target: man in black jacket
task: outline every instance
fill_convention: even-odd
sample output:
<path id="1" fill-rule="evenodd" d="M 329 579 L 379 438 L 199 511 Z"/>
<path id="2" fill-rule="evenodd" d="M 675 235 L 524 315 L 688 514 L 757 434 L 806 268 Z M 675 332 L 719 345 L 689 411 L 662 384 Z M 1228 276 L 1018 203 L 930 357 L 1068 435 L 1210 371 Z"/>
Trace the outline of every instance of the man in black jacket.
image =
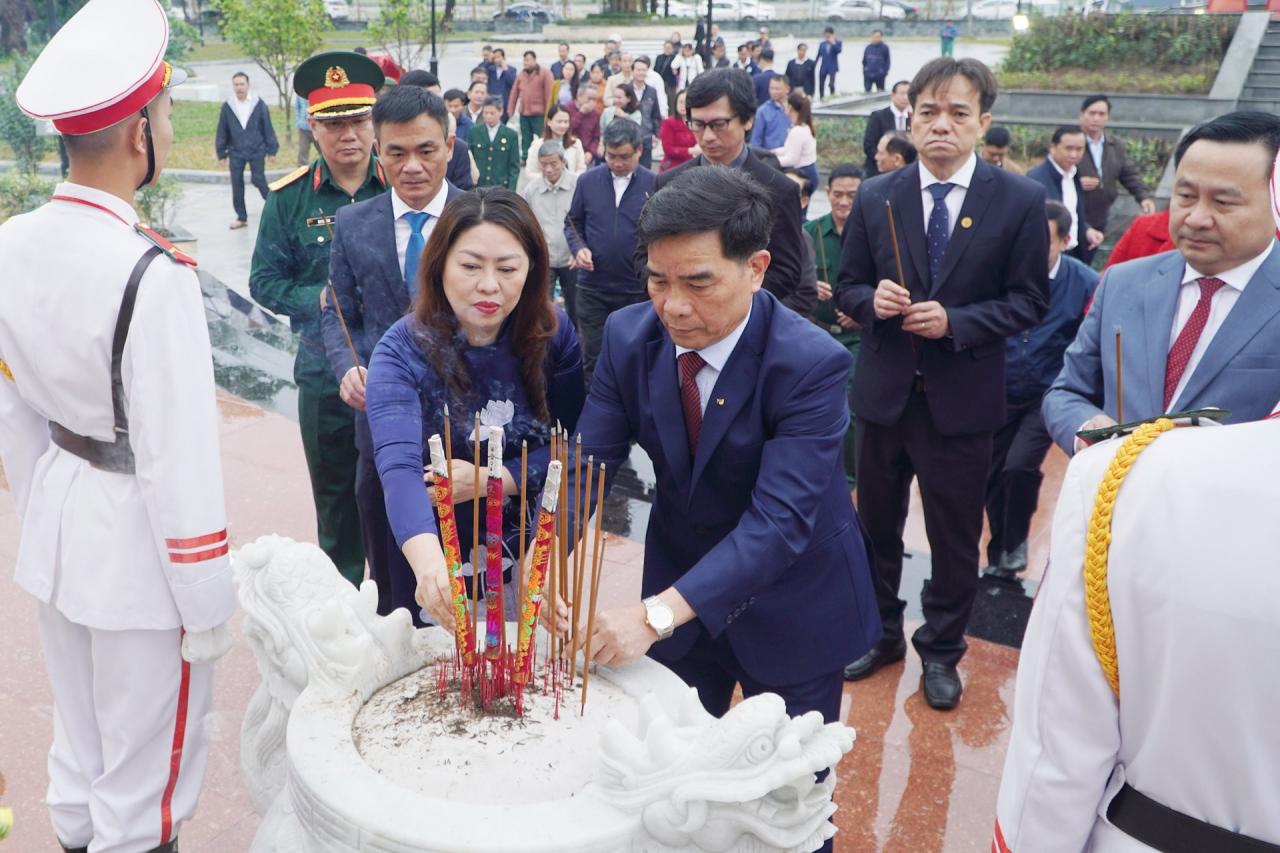
<path id="1" fill-rule="evenodd" d="M 887 133 L 895 131 L 908 131 L 911 127 L 911 111 L 908 95 L 910 83 L 906 80 L 897 82 L 892 86 L 890 106 L 874 111 L 869 115 L 863 143 L 865 158 L 864 169 L 868 178 L 880 173 L 876 163 L 876 152 L 880 141 Z"/>
<path id="2" fill-rule="evenodd" d="M 703 153 L 677 168 L 657 175 L 657 190 L 686 170 L 705 165 L 727 165 L 745 171 L 767 188 L 773 196 L 775 216 L 768 248 L 771 258 L 762 285 L 786 305 L 806 317 L 817 301 L 816 286 L 802 275 L 804 240 L 798 187 L 780 171 L 757 157 L 747 145 L 747 136 L 754 122 L 756 102 L 751 76 L 739 68 L 708 70 L 695 78 L 687 90 L 686 101 L 689 122 Z"/>
<path id="3" fill-rule="evenodd" d="M 252 183 L 265 200 L 268 192 L 264 161 L 267 156 L 274 158 L 278 150 L 278 142 L 266 104 L 258 96 L 249 94 L 249 76 L 241 71 L 232 76 L 233 94 L 222 106 L 216 131 L 215 148 L 220 165 L 230 161 L 230 171 L 234 209 L 237 217 L 229 227 L 233 229 L 243 228 L 247 223 L 247 212 L 245 204 L 243 171 L 247 163 L 250 167 Z"/>
<path id="4" fill-rule="evenodd" d="M 646 168 L 652 168 L 653 139 L 658 135 L 665 111 L 661 105 L 666 93 L 657 89 L 649 75 L 650 61 L 648 55 L 641 55 L 632 62 L 632 83 L 639 106 L 640 122 L 643 139 L 643 149 L 640 164 Z"/>
<path id="5" fill-rule="evenodd" d="M 807 44 L 801 43 L 796 47 L 797 53 L 795 58 L 789 61 L 785 73 L 791 84 L 793 90 L 801 89 L 812 98 L 815 91 L 815 73 L 816 63 L 814 59 L 807 57 Z"/>
<path id="6" fill-rule="evenodd" d="M 677 80 L 677 76 L 672 67 L 672 63 L 676 55 L 674 44 L 669 40 L 664 42 L 661 54 L 656 57 L 654 71 L 662 81 L 666 96 L 668 113 L 674 113 L 674 108 Z"/>
<path id="7" fill-rule="evenodd" d="M 989 166 L 974 155 L 975 144 L 989 125 L 997 90 L 994 74 L 978 60 L 943 57 L 924 65 L 910 85 L 918 162 L 862 184 L 845 229 L 836 300 L 838 308 L 861 325 L 862 337 L 851 401 L 858 418 L 858 509 L 873 542 L 877 595 L 885 635 L 876 648 L 844 669 L 847 680 L 863 679 L 905 656 L 904 603 L 899 596 L 903 556 L 902 534 L 913 476 L 918 479 L 930 545 L 931 575 L 920 597 L 924 621 L 912 638 L 923 665 L 922 687 L 926 703 L 941 711 L 957 706 L 962 688 L 956 666 L 966 650 L 965 631 L 976 593 L 983 508 L 994 433 L 1006 419 L 1005 338 L 1038 324 L 1049 306 L 1048 245 L 1044 189 L 1036 183 Z M 902 266 L 900 275 L 885 201 L 891 201 Z"/>

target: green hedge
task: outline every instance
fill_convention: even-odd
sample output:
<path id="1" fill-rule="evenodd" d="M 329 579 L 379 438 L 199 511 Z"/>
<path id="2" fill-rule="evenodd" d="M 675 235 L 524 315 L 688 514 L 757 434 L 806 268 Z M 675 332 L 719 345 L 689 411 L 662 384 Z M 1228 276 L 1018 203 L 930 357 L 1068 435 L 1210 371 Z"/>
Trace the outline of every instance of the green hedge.
<path id="1" fill-rule="evenodd" d="M 1005 71 L 1024 72 L 1052 71 L 1077 68 L 1091 70 L 1134 68 L 1163 69 L 1185 73 L 1193 66 L 1215 66 L 1221 63 L 1239 20 L 1237 16 L 1219 15 L 1139 15 L 1128 13 L 1116 15 L 1033 17 L 1031 27 L 1024 33 L 1015 34 L 1009 52 L 1001 66 Z"/>

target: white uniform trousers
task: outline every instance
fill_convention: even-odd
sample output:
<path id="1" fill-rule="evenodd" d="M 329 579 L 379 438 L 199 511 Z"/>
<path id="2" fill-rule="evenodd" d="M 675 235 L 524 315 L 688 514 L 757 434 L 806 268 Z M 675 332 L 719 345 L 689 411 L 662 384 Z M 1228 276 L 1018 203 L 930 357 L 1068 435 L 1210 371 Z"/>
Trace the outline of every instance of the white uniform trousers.
<path id="1" fill-rule="evenodd" d="M 212 702 L 212 664 L 190 665 L 180 657 L 181 630 L 100 630 L 73 623 L 50 605 L 38 604 L 41 639 L 54 699 L 54 738 L 48 761 L 49 785 L 47 798 L 54 830 L 61 842 L 71 848 L 88 846 L 90 853 L 143 853 L 176 837 L 180 825 L 194 813 L 207 762 Z"/>

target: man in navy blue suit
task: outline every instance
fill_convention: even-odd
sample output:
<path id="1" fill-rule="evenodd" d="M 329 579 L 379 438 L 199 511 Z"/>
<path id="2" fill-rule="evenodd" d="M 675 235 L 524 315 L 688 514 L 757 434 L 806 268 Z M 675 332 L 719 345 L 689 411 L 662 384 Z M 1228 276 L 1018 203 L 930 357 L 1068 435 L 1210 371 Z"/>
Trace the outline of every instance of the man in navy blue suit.
<path id="1" fill-rule="evenodd" d="M 462 193 L 445 179 L 455 138 L 449 132 L 449 115 L 441 97 L 416 86 L 397 86 L 380 96 L 372 112 L 383 167 L 392 191 L 339 209 L 330 258 L 331 292 L 325 291 L 322 325 L 327 356 L 339 382 L 341 399 L 357 411 L 356 442 L 359 455 L 356 483 L 356 496 L 370 572 L 379 590 L 379 612 L 385 614 L 400 606 L 410 609 L 416 624 L 422 625 L 414 598 L 416 580 L 395 541 L 388 524 L 382 489 L 376 469 L 368 423 L 364 413 L 364 378 L 371 353 L 385 331 L 406 313 L 417 291 L 416 267 L 425 243 L 448 201 Z M 360 366 L 355 365 L 343 333 L 344 320 Z M 333 302 L 335 296 L 342 315 L 340 319 Z"/>
<path id="2" fill-rule="evenodd" d="M 943 57 L 924 65 L 910 85 L 911 135 L 919 153 L 918 162 L 863 183 L 846 227 L 837 294 L 838 307 L 862 327 L 862 343 L 851 399 L 858 422 L 858 505 L 874 544 L 877 596 L 885 634 L 877 646 L 845 669 L 845 678 L 858 680 L 905 656 L 904 603 L 899 597 L 905 524 L 912 477 L 919 479 L 933 570 L 921 597 L 925 622 L 912 637 L 923 664 L 922 686 L 927 704 L 937 709 L 955 708 L 963 690 L 956 667 L 966 648 L 964 634 L 976 592 L 985 487 L 994 433 L 1006 420 L 1004 338 L 1037 324 L 1048 308 L 1048 235 L 1042 186 L 979 161 L 973 147 L 990 123 L 997 85 L 991 71 L 978 60 Z M 902 274 L 898 273 L 888 216 L 892 214 L 901 243 Z"/>
<path id="3" fill-rule="evenodd" d="M 1102 232 L 1089 226 L 1085 213 L 1085 195 L 1078 166 L 1085 154 L 1085 134 L 1078 126 L 1064 125 L 1055 129 L 1045 161 L 1026 171 L 1026 177 L 1042 184 L 1046 189 L 1047 198 L 1061 202 L 1073 216 L 1068 242 L 1069 255 L 1087 264 L 1091 261 L 1104 236 Z"/>
<path id="4" fill-rule="evenodd" d="M 614 666 L 648 653 L 695 687 L 705 707 L 717 716 L 727 711 L 736 684 L 749 696 L 766 691 L 780 694 L 792 715 L 818 709 L 828 722 L 839 718 L 843 662 L 869 648 L 880 635 L 869 571 L 869 553 L 845 483 L 840 451 L 849 419 L 845 387 L 851 356 L 827 334 L 762 289 L 774 206 L 771 193 L 740 169 L 710 166 L 688 171 L 655 195 L 640 218 L 638 252 L 652 302 L 620 309 L 609 320 L 587 403 L 578 425 L 585 448 L 613 475 L 637 442 L 652 459 L 658 488 L 645 541 L 642 601 L 597 614 L 593 658 Z"/>

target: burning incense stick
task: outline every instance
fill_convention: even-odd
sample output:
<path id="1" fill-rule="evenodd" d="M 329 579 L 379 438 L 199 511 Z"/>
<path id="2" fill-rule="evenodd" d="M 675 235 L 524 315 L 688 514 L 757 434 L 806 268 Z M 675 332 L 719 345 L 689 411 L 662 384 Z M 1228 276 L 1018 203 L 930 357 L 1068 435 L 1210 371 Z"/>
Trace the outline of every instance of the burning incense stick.
<path id="1" fill-rule="evenodd" d="M 444 445 L 445 461 L 449 478 L 452 479 L 452 454 L 451 425 L 449 408 L 446 402 L 443 408 L 444 423 L 443 427 Z"/>
<path id="2" fill-rule="evenodd" d="M 897 282 L 902 288 L 907 288 L 896 227 L 891 200 L 885 199 L 886 219 L 887 217 L 893 249 L 898 280 Z M 916 349 L 916 341 L 914 335 L 909 335 L 909 340 L 913 353 Z"/>
<path id="3" fill-rule="evenodd" d="M 518 551 L 518 565 L 515 572 L 517 583 L 517 594 L 516 603 L 517 609 L 524 598 L 524 568 L 525 564 L 527 503 L 528 456 L 527 440 L 522 440 L 521 453 L 520 498 L 519 532 Z M 504 615 L 504 631 L 505 629 L 505 613 Z"/>
<path id="4" fill-rule="evenodd" d="M 568 552 L 571 547 L 569 517 L 569 503 L 567 496 L 570 478 L 567 473 L 570 456 L 567 435 L 561 427 L 562 440 L 560 447 L 562 468 L 566 473 L 561 482 L 560 510 L 558 518 L 560 535 L 559 539 L 560 545 L 558 553 L 559 586 L 561 597 L 565 599 L 567 604 L 572 590 L 570 584 L 567 567 Z M 568 637 L 561 638 L 561 648 L 562 656 Z"/>
<path id="5" fill-rule="evenodd" d="M 581 561 L 581 535 L 582 531 L 581 496 L 582 437 L 580 433 L 575 436 L 575 457 L 573 469 L 573 500 L 570 505 L 565 505 L 565 510 L 574 513 L 571 522 L 573 527 L 572 534 L 573 547 L 572 564 L 572 582 L 571 589 L 574 590 L 571 602 L 571 609 L 574 615 L 570 623 L 570 644 L 575 654 L 578 646 L 577 601 L 577 591 L 580 587 Z M 573 652 L 569 658 L 573 660 Z"/>
<path id="6" fill-rule="evenodd" d="M 445 459 L 444 451 L 439 435 L 434 435 L 428 440 L 434 477 L 433 495 L 439 520 L 439 529 L 449 578 L 451 599 L 453 603 L 455 624 L 455 641 L 460 659 L 468 667 L 472 664 L 474 645 L 470 633 L 471 625 L 467 608 L 465 587 L 462 580 L 460 550 L 452 493 L 452 485 Z"/>
<path id="7" fill-rule="evenodd" d="M 600 572 L 603 559 L 602 512 L 597 511 L 595 526 L 595 543 L 591 573 L 590 596 L 584 655 L 582 692 L 580 714 L 584 714 L 589 680 L 591 656 L 591 647 L 598 596 Z M 603 506 L 606 466 L 602 463 L 599 468 L 597 507 Z"/>
<path id="8" fill-rule="evenodd" d="M 548 466 L 536 528 L 535 540 L 528 583 L 521 601 L 516 664 L 514 677 L 517 684 L 524 685 L 532 675 L 530 664 L 531 647 L 543 599 L 544 585 L 547 579 L 554 516 L 558 503 L 561 468 L 559 462 L 553 460 Z"/>
<path id="9" fill-rule="evenodd" d="M 549 575 L 546 583 L 548 600 L 551 611 L 551 626 L 548 647 L 548 662 L 558 660 L 556 627 L 557 621 L 559 596 L 556 551 L 558 544 L 558 518 L 553 518 L 551 539 L 549 549 Z M 559 438 L 557 427 L 551 427 L 550 432 L 550 458 L 558 464 Z M 559 507 L 559 482 L 557 482 L 557 491 L 556 500 Z"/>
<path id="10" fill-rule="evenodd" d="M 365 380 L 360 362 L 352 341 L 341 306 L 331 281 L 327 281 L 327 287 L 332 300 L 346 346 L 351 356 L 361 387 L 365 388 Z"/>
<path id="11" fill-rule="evenodd" d="M 503 430 L 499 427 L 489 427 L 488 474 L 486 486 L 486 555 L 485 600 L 486 624 L 485 657 L 496 661 L 500 656 L 501 624 L 504 620 L 502 609 L 502 512 L 503 490 L 502 466 L 503 450 Z"/>
<path id="12" fill-rule="evenodd" d="M 580 622 L 583 611 L 581 605 L 584 577 L 589 569 L 585 544 L 590 535 L 589 525 L 592 488 L 594 469 L 594 456 L 588 456 L 585 489 L 578 497 L 580 504 L 578 516 L 580 534 L 575 540 L 575 569 L 572 618 L 575 631 L 570 660 L 575 660 L 585 638 L 581 636 Z"/>

